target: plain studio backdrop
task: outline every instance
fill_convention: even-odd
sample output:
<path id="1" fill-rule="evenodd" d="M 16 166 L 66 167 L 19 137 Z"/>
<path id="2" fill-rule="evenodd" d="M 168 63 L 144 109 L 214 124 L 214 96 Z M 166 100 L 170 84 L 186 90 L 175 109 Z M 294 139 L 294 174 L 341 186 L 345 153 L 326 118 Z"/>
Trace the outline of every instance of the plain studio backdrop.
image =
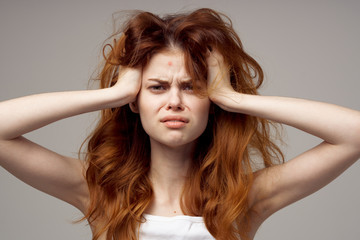
<path id="1" fill-rule="evenodd" d="M 172 13 L 204 7 L 208 7 L 225 13 L 232 19 L 234 27 L 240 36 L 247 51 L 260 63 L 265 73 L 265 82 L 261 89 L 261 94 L 297 97 L 329 102 L 360 110 L 360 78 L 358 73 L 360 65 L 360 1 L 285 1 L 223 1 L 215 0 L 209 1 L 179 0 L 175 1 L 111 0 L 52 1 L 46 0 L 0 0 L 0 100 L 8 99 L 36 93 L 86 89 L 89 79 L 99 62 L 102 43 L 112 32 L 112 13 L 120 10 L 139 9 L 161 14 Z M 358 161 L 339 178 L 318 192 L 280 211 L 269 218 L 261 227 L 255 239 L 260 240 L 285 239 L 299 240 L 308 239 L 318 240 L 359 239 L 360 233 L 360 187 L 360 165 Z M 8 240 L 29 239 L 45 240 L 49 239 L 56 240 L 70 239 L 85 240 L 91 239 L 90 230 L 86 223 L 72 224 L 74 220 L 81 218 L 80 212 L 72 206 L 36 190 L 19 181 L 4 170 L 0 168 L 0 239 Z M 66 119 L 26 135 L 30 139 L 61 154 L 76 156 L 80 144 L 92 128 L 96 113 Z M 284 148 L 287 160 L 320 142 L 320 140 L 294 129 L 286 127 L 287 134 L 285 140 L 289 146 Z"/>

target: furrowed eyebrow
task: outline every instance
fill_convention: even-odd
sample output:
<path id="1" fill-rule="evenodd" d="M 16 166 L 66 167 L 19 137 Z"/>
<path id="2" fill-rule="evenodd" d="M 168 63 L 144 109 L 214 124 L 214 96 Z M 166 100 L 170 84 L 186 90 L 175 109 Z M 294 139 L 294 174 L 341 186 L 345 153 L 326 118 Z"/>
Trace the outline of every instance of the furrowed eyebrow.
<path id="1" fill-rule="evenodd" d="M 146 80 L 151 81 L 157 82 L 161 84 L 169 84 L 170 82 L 171 81 L 159 78 L 150 78 Z M 180 79 L 179 83 L 184 84 L 192 83 L 192 79 L 188 78 L 186 78 L 181 80 Z"/>
<path id="2" fill-rule="evenodd" d="M 155 78 L 149 78 L 148 81 L 152 81 L 157 82 L 161 84 L 169 84 L 169 81 L 161 79 Z"/>
<path id="3" fill-rule="evenodd" d="M 180 83 L 185 84 L 192 83 L 193 82 L 192 79 L 188 78 L 186 79 L 180 80 Z"/>

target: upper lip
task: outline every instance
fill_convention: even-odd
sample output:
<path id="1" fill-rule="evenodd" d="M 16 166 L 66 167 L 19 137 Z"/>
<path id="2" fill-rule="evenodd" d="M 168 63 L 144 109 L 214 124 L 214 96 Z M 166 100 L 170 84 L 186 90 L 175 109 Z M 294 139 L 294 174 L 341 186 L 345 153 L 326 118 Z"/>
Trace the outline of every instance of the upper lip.
<path id="1" fill-rule="evenodd" d="M 160 119 L 161 122 L 172 121 L 179 121 L 187 123 L 189 122 L 189 119 L 186 118 L 181 116 L 166 116 Z"/>

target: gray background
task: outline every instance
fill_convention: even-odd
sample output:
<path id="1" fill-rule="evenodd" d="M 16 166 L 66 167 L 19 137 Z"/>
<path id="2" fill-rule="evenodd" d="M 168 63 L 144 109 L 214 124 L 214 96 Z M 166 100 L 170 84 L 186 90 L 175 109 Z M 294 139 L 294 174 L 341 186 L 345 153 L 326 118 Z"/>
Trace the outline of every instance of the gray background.
<path id="1" fill-rule="evenodd" d="M 170 13 L 202 7 L 210 7 L 228 14 L 231 18 L 248 52 L 257 59 L 263 67 L 266 74 L 266 81 L 261 91 L 261 94 L 299 97 L 329 102 L 360 110 L 359 98 L 360 28 L 360 1 L 232 1 L 196 1 L 192 0 L 162 1 L 118 0 L 110 1 L 90 0 L 72 1 L 0 0 L 0 100 L 8 99 L 30 94 L 54 91 L 77 90 L 87 88 L 88 80 L 98 63 L 102 41 L 112 32 L 111 17 L 113 12 L 125 9 L 142 9 L 157 13 Z M 360 239 L 360 192 L 359 188 L 360 174 L 360 165 L 358 161 L 353 167 L 321 191 L 282 210 L 267 220 L 259 230 L 255 240 L 284 239 L 300 240 L 307 239 L 325 239 L 329 240 L 348 239 Z M 8 240 L 27 239 L 51 239 L 55 240 L 72 239 L 91 239 L 90 229 L 84 223 L 73 226 L 72 221 L 82 216 L 76 209 L 52 197 L 46 195 L 24 184 L 0 168 L 0 239 Z M 95 114 L 88 114 L 61 121 L 27 135 L 31 139 L 59 153 L 75 156 L 82 141 L 91 129 Z M 288 145 L 284 150 L 288 159 L 320 142 L 320 140 L 290 128 L 286 128 L 287 132 L 286 141 Z"/>

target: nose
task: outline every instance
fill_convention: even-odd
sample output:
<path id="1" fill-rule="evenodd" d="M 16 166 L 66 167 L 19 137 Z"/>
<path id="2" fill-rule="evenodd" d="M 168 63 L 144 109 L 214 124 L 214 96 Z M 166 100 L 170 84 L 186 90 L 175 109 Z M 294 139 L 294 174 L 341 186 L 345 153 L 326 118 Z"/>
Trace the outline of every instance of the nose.
<path id="1" fill-rule="evenodd" d="M 183 104 L 181 92 L 180 93 L 179 89 L 171 89 L 173 90 L 169 92 L 169 96 L 167 105 L 166 106 L 166 110 L 178 111 L 182 111 L 184 110 L 184 106 Z"/>

